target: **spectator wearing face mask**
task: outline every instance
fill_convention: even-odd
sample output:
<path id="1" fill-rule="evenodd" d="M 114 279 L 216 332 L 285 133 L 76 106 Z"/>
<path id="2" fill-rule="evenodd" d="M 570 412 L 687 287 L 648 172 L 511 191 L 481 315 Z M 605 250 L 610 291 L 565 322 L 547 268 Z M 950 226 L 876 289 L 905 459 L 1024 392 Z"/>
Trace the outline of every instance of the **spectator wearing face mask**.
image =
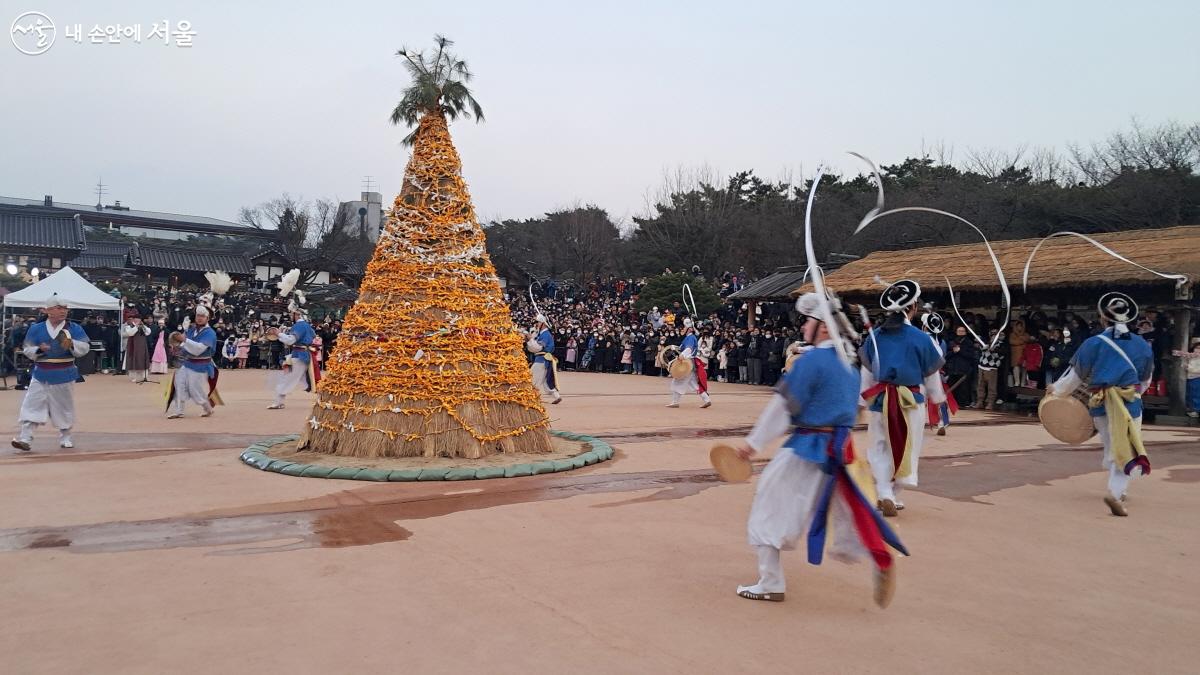
<path id="1" fill-rule="evenodd" d="M 752 385 L 761 385 L 763 382 L 763 361 L 764 351 L 763 338 L 758 328 L 752 330 L 746 346 L 747 354 L 747 382 Z"/>
<path id="2" fill-rule="evenodd" d="M 634 333 L 631 347 L 632 353 L 631 353 L 633 373 L 639 375 L 643 374 L 645 361 L 646 337 L 639 331 Z"/>
<path id="3" fill-rule="evenodd" d="M 970 407 L 974 405 L 979 357 L 977 346 L 973 338 L 969 335 L 965 326 L 960 325 L 955 328 L 954 334 L 947 342 L 945 370 L 949 387 L 953 387 L 954 396 L 962 403 L 963 407 Z"/>

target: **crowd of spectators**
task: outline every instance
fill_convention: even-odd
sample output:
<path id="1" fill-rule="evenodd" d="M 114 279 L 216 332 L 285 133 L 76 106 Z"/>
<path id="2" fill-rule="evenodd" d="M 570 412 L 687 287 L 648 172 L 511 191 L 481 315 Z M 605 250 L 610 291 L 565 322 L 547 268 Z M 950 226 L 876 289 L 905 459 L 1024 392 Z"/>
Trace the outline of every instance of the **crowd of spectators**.
<path id="1" fill-rule="evenodd" d="M 635 305 L 645 280 L 610 277 L 579 287 L 549 280 L 533 288 L 539 308 L 549 318 L 560 370 L 665 376 L 669 348 L 681 344 L 687 313 L 679 301 L 641 311 Z M 1070 311 L 1056 314 L 1034 311 L 1015 314 L 994 348 L 982 348 L 954 314 L 942 312 L 948 329 L 940 336 L 946 356 L 945 377 L 961 406 L 990 409 L 1013 398 L 1017 389 L 1043 389 L 1063 374 L 1079 344 L 1099 330 L 1098 324 Z M 802 341 L 796 318 L 787 303 L 750 304 L 727 297 L 751 282 L 744 269 L 705 281 L 694 267 L 698 282 L 711 284 L 723 303 L 698 323 L 699 357 L 706 359 L 711 380 L 769 386 L 778 381 L 787 359 L 789 347 Z M 280 368 L 283 346 L 267 332 L 283 325 L 284 303 L 260 292 L 244 291 L 226 294 L 210 322 L 217 334 L 220 351 L 217 362 L 224 368 Z M 148 286 L 126 290 L 127 304 L 152 331 L 146 338 L 152 354 L 161 334 L 183 329 L 185 317 L 191 315 L 204 289 L 194 286 L 171 288 Z M 1174 325 L 1168 315 L 1147 309 L 1132 328 L 1151 343 L 1155 357 L 1155 373 L 1149 395 L 1167 395 L 1162 362 L 1171 352 Z M 71 320 L 79 321 L 93 341 L 103 344 L 109 367 L 120 368 L 120 318 L 113 312 L 74 312 Z M 318 358 L 325 363 L 342 324 L 333 316 L 311 317 L 320 348 Z M 37 317 L 15 315 L 7 329 L 5 372 L 10 374 L 16 365 L 10 355 L 23 341 L 26 328 Z M 525 292 L 506 294 L 514 324 L 528 331 L 534 324 L 534 311 Z M 963 312 L 967 324 L 988 343 L 996 335 L 1003 315 Z M 754 327 L 749 329 L 747 312 L 755 311 Z"/>
<path id="2" fill-rule="evenodd" d="M 211 316 L 210 323 L 218 337 L 219 353 L 216 360 L 222 368 L 246 368 L 279 369 L 283 356 L 283 345 L 276 339 L 270 339 L 269 329 L 284 327 L 285 304 L 267 294 L 251 291 L 228 293 L 220 299 L 219 308 Z M 161 334 L 184 330 L 185 319 L 193 314 L 200 296 L 206 290 L 192 285 L 169 289 L 164 286 L 124 287 L 127 312 L 136 311 L 140 321 L 151 329 L 146 337 L 150 353 L 154 353 Z M 119 330 L 121 324 L 133 320 L 121 317 L 115 312 L 92 312 L 73 309 L 70 319 L 79 322 L 93 342 L 103 345 L 103 351 L 98 350 L 89 358 L 96 359 L 96 370 L 106 366 L 120 370 L 122 348 Z M 27 326 L 38 319 L 35 310 L 25 315 L 15 315 L 7 327 L 5 372 L 11 373 L 17 365 L 12 358 L 13 350 L 22 344 Z M 319 360 L 324 364 L 341 328 L 341 322 L 331 315 L 311 318 L 320 346 Z"/>
<path id="3" fill-rule="evenodd" d="M 538 306 L 550 321 L 559 367 L 564 370 L 666 376 L 664 352 L 683 341 L 686 312 L 680 303 L 641 311 L 634 307 L 644 279 L 599 278 L 581 289 L 549 282 L 533 287 Z M 968 325 L 989 344 L 998 332 L 1004 315 L 964 312 L 965 325 L 951 312 L 941 311 L 947 327 L 940 337 L 945 349 L 947 382 L 962 406 L 990 409 L 1014 399 L 1019 390 L 1041 389 L 1063 375 L 1078 345 L 1101 329 L 1096 321 L 1068 311 L 1051 315 L 1041 311 L 1016 312 L 993 348 L 982 348 L 967 329 Z M 779 379 L 791 345 L 802 342 L 797 320 L 786 302 L 755 306 L 755 328 L 747 327 L 751 304 L 726 297 L 749 281 L 743 272 L 740 276 L 727 274 L 710 281 L 724 302 L 716 311 L 702 318 L 698 332 L 700 357 L 707 360 L 709 376 L 716 381 L 771 386 Z M 1153 345 L 1156 372 L 1148 395 L 1167 395 L 1162 365 L 1173 344 L 1173 324 L 1167 315 L 1148 309 L 1132 328 Z M 534 311 L 525 293 L 508 294 L 514 324 L 526 331 L 534 326 Z"/>
<path id="4" fill-rule="evenodd" d="M 550 321 L 559 367 L 566 370 L 665 376 L 667 349 L 680 344 L 685 334 L 684 319 L 689 316 L 678 300 L 667 306 L 640 311 L 634 306 L 645 279 L 610 278 L 593 281 L 584 288 L 562 287 L 550 281 L 534 288 L 537 304 Z M 699 356 L 708 360 L 710 377 L 716 381 L 768 385 L 777 382 L 786 359 L 786 348 L 799 340 L 798 330 L 785 306 L 758 308 L 755 328 L 747 329 L 747 303 L 725 300 L 717 310 L 702 318 L 698 334 Z M 535 313 L 526 294 L 516 293 L 508 297 L 515 325 L 527 330 L 533 326 Z M 725 298 L 748 282 L 743 269 L 735 274 L 726 273 L 713 283 L 720 297 Z"/>

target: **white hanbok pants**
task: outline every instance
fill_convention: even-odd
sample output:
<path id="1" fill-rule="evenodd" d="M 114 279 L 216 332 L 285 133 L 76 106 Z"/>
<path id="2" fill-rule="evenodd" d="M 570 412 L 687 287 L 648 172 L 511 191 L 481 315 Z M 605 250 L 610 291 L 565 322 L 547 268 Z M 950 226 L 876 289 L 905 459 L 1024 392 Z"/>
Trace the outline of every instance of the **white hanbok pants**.
<path id="1" fill-rule="evenodd" d="M 899 480 L 893 480 L 895 470 L 893 456 L 885 431 L 882 412 L 868 412 L 868 459 L 875 482 L 878 498 L 898 501 L 896 496 L 901 486 L 914 487 L 918 485 L 918 467 L 924 439 L 924 428 L 927 422 L 927 408 L 925 403 L 921 403 L 906 413 L 907 424 L 912 435 L 910 464 L 911 472 L 907 477 Z"/>
<path id="2" fill-rule="evenodd" d="M 35 379 L 31 379 L 19 411 L 20 436 L 24 441 L 32 438 L 33 429 L 48 422 L 65 434 L 73 427 L 75 420 L 73 397 L 74 382 L 58 384 L 46 384 Z"/>
<path id="3" fill-rule="evenodd" d="M 780 560 L 780 550 L 793 550 L 798 541 L 806 537 L 812 522 L 816 503 L 822 488 L 830 477 L 822 472 L 819 465 L 806 461 L 786 448 L 781 448 L 760 476 L 748 523 L 748 542 L 757 552 L 760 580 L 748 589 L 757 593 L 777 593 L 786 591 L 786 583 Z M 832 535 L 829 552 L 830 557 L 849 562 L 870 556 L 858 537 L 849 507 L 835 491 L 829 514 Z"/>
<path id="4" fill-rule="evenodd" d="M 1125 474 L 1123 467 L 1114 460 L 1111 448 L 1111 438 L 1107 416 L 1092 417 L 1094 425 L 1098 432 L 1103 445 L 1102 467 L 1108 470 L 1108 490 L 1113 497 L 1119 499 L 1125 495 L 1133 476 Z M 1132 424 L 1140 431 L 1143 417 L 1139 416 L 1132 419 Z M 1140 470 L 1135 470 L 1133 475 L 1140 475 Z"/>
<path id="5" fill-rule="evenodd" d="M 275 395 L 275 404 L 282 405 L 286 396 L 304 383 L 307 374 L 308 364 L 301 361 L 295 361 L 288 370 L 284 370 L 278 374 L 274 389 Z"/>
<path id="6" fill-rule="evenodd" d="M 208 373 L 195 371 L 182 367 L 176 370 L 174 377 L 175 397 L 173 405 L 175 414 L 183 414 L 187 401 L 200 406 L 206 412 L 212 411 L 212 407 L 208 400 Z"/>
<path id="7" fill-rule="evenodd" d="M 708 392 L 699 392 L 698 377 L 694 369 L 687 378 L 678 379 L 672 378 L 670 382 L 670 388 L 672 395 L 672 404 L 678 404 L 683 395 L 690 393 L 698 393 L 702 400 L 706 402 L 711 400 Z"/>
<path id="8" fill-rule="evenodd" d="M 547 372 L 548 364 L 541 362 L 534 362 L 531 366 L 530 370 L 532 379 L 535 387 L 541 395 L 548 395 L 557 400 L 561 397 L 557 389 L 549 387 L 547 380 Z"/>

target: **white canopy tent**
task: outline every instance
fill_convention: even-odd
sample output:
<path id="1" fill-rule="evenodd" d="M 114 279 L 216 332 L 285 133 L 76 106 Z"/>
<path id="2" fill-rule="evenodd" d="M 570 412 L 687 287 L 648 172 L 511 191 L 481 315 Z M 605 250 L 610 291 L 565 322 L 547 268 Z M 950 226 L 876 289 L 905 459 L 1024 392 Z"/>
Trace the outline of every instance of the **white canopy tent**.
<path id="1" fill-rule="evenodd" d="M 3 312 L 0 316 L 3 320 L 3 344 L 7 344 L 7 336 L 9 329 L 7 318 L 8 311 L 12 308 L 43 308 L 55 294 L 66 302 L 69 308 L 123 312 L 124 304 L 122 299 L 111 296 L 93 285 L 69 267 L 65 267 L 51 275 L 19 291 L 10 293 L 3 298 Z"/>
<path id="2" fill-rule="evenodd" d="M 97 288 L 69 267 L 64 268 L 22 290 L 7 294 L 3 300 L 4 307 L 41 308 L 55 295 L 65 300 L 70 308 L 75 309 L 104 310 L 117 311 L 121 310 L 122 301 Z"/>

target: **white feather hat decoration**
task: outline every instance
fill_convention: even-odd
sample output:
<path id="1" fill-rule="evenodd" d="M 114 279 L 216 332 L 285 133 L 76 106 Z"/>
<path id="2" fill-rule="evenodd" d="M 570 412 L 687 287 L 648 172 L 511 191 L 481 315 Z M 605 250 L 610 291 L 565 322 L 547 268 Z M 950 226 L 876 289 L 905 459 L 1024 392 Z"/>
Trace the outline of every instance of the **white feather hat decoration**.
<path id="1" fill-rule="evenodd" d="M 228 292 L 233 284 L 233 281 L 229 274 L 220 270 L 210 272 L 206 272 L 204 276 L 208 281 L 212 292 L 217 296 L 222 296 Z"/>
<path id="2" fill-rule="evenodd" d="M 299 280 L 301 272 L 299 268 L 295 268 L 286 273 L 277 284 L 281 296 L 287 296 L 294 290 Z"/>

